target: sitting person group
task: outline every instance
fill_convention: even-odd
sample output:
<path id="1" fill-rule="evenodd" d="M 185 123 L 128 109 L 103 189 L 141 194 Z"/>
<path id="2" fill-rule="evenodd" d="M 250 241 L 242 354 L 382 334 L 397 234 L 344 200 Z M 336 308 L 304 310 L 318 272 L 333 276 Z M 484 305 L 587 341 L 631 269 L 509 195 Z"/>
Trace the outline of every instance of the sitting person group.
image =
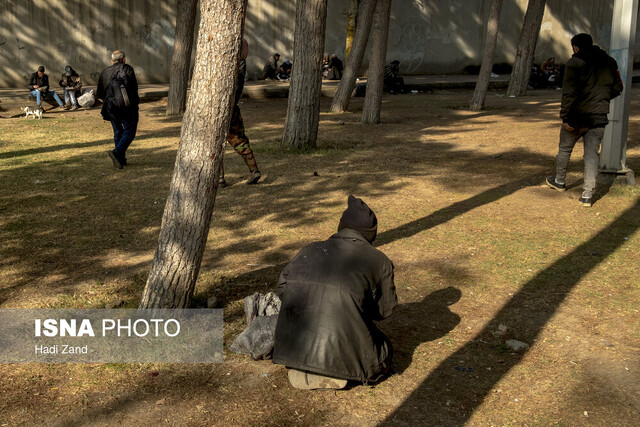
<path id="1" fill-rule="evenodd" d="M 52 97 L 60 108 L 76 110 L 78 107 L 77 97 L 81 94 L 82 82 L 78 73 L 68 64 L 61 76 L 59 83 L 64 92 L 64 104 L 55 90 L 50 90 L 49 79 L 44 66 L 39 66 L 37 71 L 31 74 L 28 81 L 28 86 L 31 97 L 35 98 L 38 108 L 42 109 L 42 100 L 47 97 Z"/>
<path id="2" fill-rule="evenodd" d="M 291 61 L 287 59 L 283 62 L 281 66 L 278 66 L 278 62 L 280 58 L 280 53 L 274 53 L 266 62 L 263 68 L 263 78 L 266 80 L 275 80 L 284 81 L 289 80 L 291 75 L 292 65 Z"/>

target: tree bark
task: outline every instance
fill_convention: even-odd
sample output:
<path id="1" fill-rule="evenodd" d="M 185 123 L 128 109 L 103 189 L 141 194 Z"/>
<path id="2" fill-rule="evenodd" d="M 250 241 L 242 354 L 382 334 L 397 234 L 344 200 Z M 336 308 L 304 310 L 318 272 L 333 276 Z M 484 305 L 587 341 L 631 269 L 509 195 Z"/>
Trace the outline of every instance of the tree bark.
<path id="1" fill-rule="evenodd" d="M 223 148 L 229 129 L 237 74 L 237 69 L 247 0 L 201 0 L 201 17 L 192 87 L 183 121 L 179 146 L 169 193 L 163 216 L 159 239 L 149 275 L 140 304 L 140 308 L 185 308 L 189 306 L 192 298 L 208 234 L 218 183 L 217 174 L 222 160 Z"/>
<path id="2" fill-rule="evenodd" d="M 352 48 L 346 63 L 344 71 L 336 93 L 331 104 L 330 111 L 336 113 L 343 112 L 347 110 L 355 84 L 358 70 L 361 65 L 368 41 L 374 11 L 377 0 L 361 0 L 358 15 L 358 22 Z"/>
<path id="3" fill-rule="evenodd" d="M 484 105 L 491 75 L 497 42 L 500 16 L 503 0 L 491 0 L 490 9 L 488 19 L 484 53 L 481 66 L 472 100 L 470 106 L 471 111 L 481 111 Z"/>
<path id="4" fill-rule="evenodd" d="M 298 0 L 296 6 L 296 19 L 294 41 L 294 65 L 292 71 L 288 102 L 288 107 L 282 142 L 283 147 L 310 148 L 316 147 L 320 108 L 320 101 L 322 82 L 322 57 L 325 40 L 325 29 L 327 10 L 327 0 Z"/>
<path id="5" fill-rule="evenodd" d="M 183 113 L 185 109 L 192 49 L 194 37 L 196 16 L 198 0 L 176 0 L 176 27 L 170 75 L 170 80 L 166 114 L 169 115 L 175 115 Z"/>
<path id="6" fill-rule="evenodd" d="M 352 46 L 357 24 L 357 19 L 359 0 L 350 0 L 349 8 L 347 16 L 347 30 L 346 39 L 345 60 L 348 59 Z"/>
<path id="7" fill-rule="evenodd" d="M 384 85 L 384 71 L 386 59 L 388 40 L 391 0 L 378 0 L 376 5 L 372 23 L 371 36 L 371 47 L 368 77 L 367 82 L 367 88 L 361 121 L 366 124 L 376 124 L 380 123 L 380 114 L 382 97 Z"/>
<path id="8" fill-rule="evenodd" d="M 519 41 L 513 68 L 507 92 L 507 96 L 520 96 L 525 94 L 529 80 L 535 49 L 541 26 L 545 8 L 546 0 L 529 0 Z"/>

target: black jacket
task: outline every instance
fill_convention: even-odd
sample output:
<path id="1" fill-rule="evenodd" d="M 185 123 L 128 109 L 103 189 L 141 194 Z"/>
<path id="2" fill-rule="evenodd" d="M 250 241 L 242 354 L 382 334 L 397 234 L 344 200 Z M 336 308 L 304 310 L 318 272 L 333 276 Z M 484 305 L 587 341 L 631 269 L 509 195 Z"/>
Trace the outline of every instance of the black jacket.
<path id="1" fill-rule="evenodd" d="M 29 90 L 34 90 L 34 84 L 39 86 L 38 90 L 45 92 L 49 90 L 49 82 L 48 75 L 44 74 L 40 79 L 37 74 L 39 73 L 35 72 L 30 75 L 28 82 L 28 86 Z"/>
<path id="2" fill-rule="evenodd" d="M 293 368 L 338 378 L 364 381 L 374 381 L 385 372 L 390 361 L 391 345 L 387 338 L 374 324 L 373 320 L 381 320 L 390 316 L 397 303 L 393 274 L 393 264 L 383 253 L 372 247 L 359 231 L 344 229 L 325 241 L 311 243 L 303 248 L 287 266 L 281 274 L 277 288 L 282 304 L 276 329 L 273 362 Z"/>
<path id="3" fill-rule="evenodd" d="M 127 64 L 116 63 L 102 71 L 98 81 L 96 93 L 96 98 L 103 100 L 103 104 L 101 112 L 106 121 L 115 116 L 120 117 L 137 117 L 139 101 L 138 88 L 137 81 L 133 67 Z M 131 105 L 127 110 L 116 110 L 112 108 L 107 92 L 107 88 L 114 75 L 121 67 L 123 69 L 128 81 L 127 94 L 128 92 Z"/>
<path id="4" fill-rule="evenodd" d="M 609 110 L 610 100 L 618 96 L 623 91 L 623 86 L 616 61 L 596 45 L 587 48 L 581 49 L 566 64 L 563 85 L 563 90 L 560 116 L 564 123 L 568 123 L 574 127 L 603 127 L 608 123 L 607 116 Z"/>

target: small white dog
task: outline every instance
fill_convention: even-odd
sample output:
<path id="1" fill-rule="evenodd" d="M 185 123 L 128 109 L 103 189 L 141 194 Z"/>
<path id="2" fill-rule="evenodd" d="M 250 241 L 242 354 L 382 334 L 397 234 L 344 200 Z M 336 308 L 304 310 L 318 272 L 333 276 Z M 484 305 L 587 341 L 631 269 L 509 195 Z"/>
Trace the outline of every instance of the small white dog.
<path id="1" fill-rule="evenodd" d="M 25 118 L 27 118 L 31 115 L 33 119 L 42 119 L 42 110 L 43 109 L 39 108 L 34 109 L 29 107 L 22 107 L 23 111 L 25 111 Z"/>

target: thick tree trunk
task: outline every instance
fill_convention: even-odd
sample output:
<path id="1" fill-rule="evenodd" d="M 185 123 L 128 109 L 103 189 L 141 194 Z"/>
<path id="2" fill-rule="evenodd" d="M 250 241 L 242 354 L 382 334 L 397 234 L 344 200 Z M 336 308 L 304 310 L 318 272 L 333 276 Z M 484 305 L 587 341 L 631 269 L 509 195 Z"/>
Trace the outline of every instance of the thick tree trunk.
<path id="1" fill-rule="evenodd" d="M 185 109 L 192 49 L 194 37 L 196 16 L 198 0 L 177 0 L 176 28 L 170 75 L 170 80 L 166 114 L 169 115 L 175 115 L 183 113 Z"/>
<path id="2" fill-rule="evenodd" d="M 520 96 L 525 94 L 529 80 L 535 49 L 541 26 L 545 8 L 546 0 L 529 0 L 519 41 L 513 68 L 507 92 L 507 96 Z"/>
<path id="3" fill-rule="evenodd" d="M 217 173 L 221 165 L 224 144 L 229 130 L 244 19 L 247 0 L 201 0 L 201 17 L 192 87 L 183 121 L 181 136 L 170 189 L 164 212 L 158 244 L 140 304 L 140 308 L 185 308 L 189 306 L 194 290 L 208 234 L 217 188 Z"/>
<path id="4" fill-rule="evenodd" d="M 296 7 L 296 20 L 294 40 L 294 65 L 292 71 L 287 114 L 282 143 L 285 147 L 308 148 L 314 148 L 316 144 L 319 120 L 321 88 L 322 82 L 322 59 L 325 40 L 325 30 L 327 6 L 327 0 L 298 0 Z"/>
<path id="5" fill-rule="evenodd" d="M 470 106 L 470 109 L 474 111 L 481 111 L 484 105 L 491 75 L 497 42 L 499 21 L 503 0 L 491 0 L 490 9 L 489 13 L 483 58 L 476 86 Z"/>
<path id="6" fill-rule="evenodd" d="M 381 105 L 384 83 L 384 70 L 386 58 L 388 40 L 391 0 L 378 0 L 374 13 L 371 32 L 371 47 L 366 96 L 364 103 L 362 117 L 362 122 L 366 124 L 376 124 L 380 123 L 380 115 Z"/>
<path id="7" fill-rule="evenodd" d="M 348 58 L 351 50 L 356 29 L 357 23 L 357 17 L 359 2 L 359 0 L 350 0 L 349 9 L 347 15 L 347 28 L 346 41 L 345 60 Z"/>
<path id="8" fill-rule="evenodd" d="M 346 63 L 344 71 L 335 96 L 330 107 L 330 111 L 335 113 L 344 112 L 348 107 L 353 89 L 355 85 L 358 70 L 360 67 L 366 48 L 369 36 L 374 11 L 377 0 L 361 0 L 358 15 L 358 23 L 352 48 Z"/>

